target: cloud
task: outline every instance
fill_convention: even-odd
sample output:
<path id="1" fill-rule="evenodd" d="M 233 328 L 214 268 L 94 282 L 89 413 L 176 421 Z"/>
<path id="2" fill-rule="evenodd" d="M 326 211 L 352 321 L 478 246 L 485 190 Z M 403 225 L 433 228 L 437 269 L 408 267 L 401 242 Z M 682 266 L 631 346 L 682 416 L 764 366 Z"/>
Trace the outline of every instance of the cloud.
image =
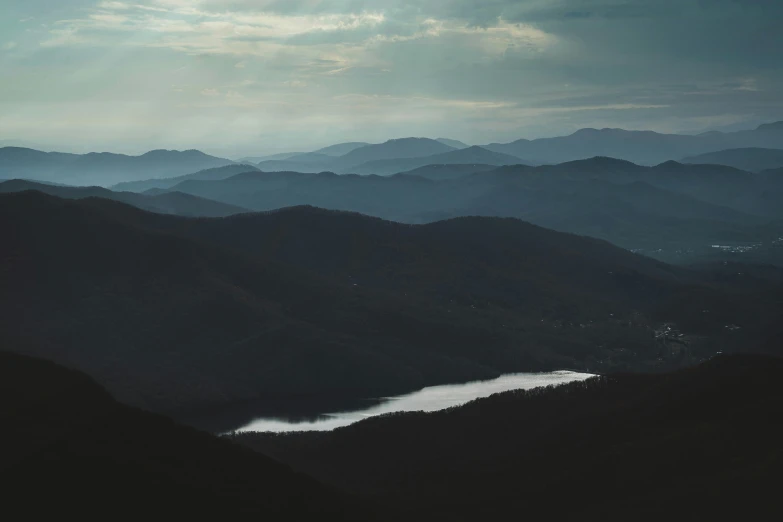
<path id="1" fill-rule="evenodd" d="M 17 47 L 17 42 L 13 41 L 9 41 L 1 46 L 0 49 L 8 51 L 13 49 Z"/>
<path id="2" fill-rule="evenodd" d="M 85 40 L 79 33 L 78 27 L 71 26 L 61 29 L 51 29 L 47 38 L 39 43 L 41 47 L 55 47 L 77 45 L 85 42 Z"/>
<path id="3" fill-rule="evenodd" d="M 36 112 L 48 102 L 49 114 L 101 114 L 119 128 L 149 127 L 154 120 L 162 136 L 192 136 L 193 117 L 225 130 L 210 139 L 236 141 L 252 130 L 254 143 L 271 121 L 280 130 L 269 139 L 294 141 L 327 139 L 318 128 L 335 129 L 328 139 L 380 139 L 398 134 L 456 134 L 477 143 L 565 132 L 583 125 L 671 130 L 737 123 L 737 118 L 760 120 L 783 118 L 783 67 L 779 66 L 783 35 L 776 25 L 783 16 L 783 3 L 775 0 L 389 0 L 57 0 L 5 0 L 13 5 L 13 21 L 34 16 L 37 23 L 2 25 L 3 37 L 26 51 L 24 63 L 4 54 L 4 65 L 16 81 L 0 83 L 0 123 L 22 125 L 24 112 L 32 128 L 44 128 L 46 119 Z M 39 79 L 41 74 L 60 78 L 56 87 Z M 134 106 L 134 110 L 100 112 L 106 107 Z M 242 120 L 245 134 L 239 135 L 231 123 Z"/>

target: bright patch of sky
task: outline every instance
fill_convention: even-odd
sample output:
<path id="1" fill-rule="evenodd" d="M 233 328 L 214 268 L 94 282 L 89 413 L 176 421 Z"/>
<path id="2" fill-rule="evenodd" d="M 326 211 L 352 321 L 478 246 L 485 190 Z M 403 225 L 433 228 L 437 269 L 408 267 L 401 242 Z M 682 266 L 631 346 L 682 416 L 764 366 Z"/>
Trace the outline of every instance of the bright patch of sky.
<path id="1" fill-rule="evenodd" d="M 783 17 L 783 3 L 776 0 L 299 0 L 144 0 L 127 2 L 83 0 L 4 0 L 0 9 L 0 138 L 62 150 L 106 150 L 138 152 L 153 148 L 194 148 L 231 156 L 316 147 L 343 141 L 380 141 L 401 136 L 449 136 L 472 144 L 569 133 L 581 127 L 619 127 L 670 132 L 741 126 L 783 118 L 783 33 L 776 25 Z"/>

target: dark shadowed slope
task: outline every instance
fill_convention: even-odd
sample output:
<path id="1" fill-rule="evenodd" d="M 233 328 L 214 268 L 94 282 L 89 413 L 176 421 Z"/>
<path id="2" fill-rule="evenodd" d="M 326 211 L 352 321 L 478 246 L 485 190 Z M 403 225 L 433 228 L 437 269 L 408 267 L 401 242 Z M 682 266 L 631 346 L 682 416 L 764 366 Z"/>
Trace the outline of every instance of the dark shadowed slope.
<path id="1" fill-rule="evenodd" d="M 682 163 L 716 164 L 729 166 L 743 170 L 753 172 L 759 172 L 765 170 L 779 168 L 783 167 L 783 149 L 747 148 L 741 148 L 737 149 L 731 149 L 684 158 Z"/>
<path id="2" fill-rule="evenodd" d="M 402 507 L 408 520 L 506 520 L 520 514 L 535 520 L 774 520 L 783 516 L 783 506 L 777 501 L 783 455 L 779 443 L 783 428 L 778 418 L 783 410 L 783 359 L 753 356 L 722 356 L 693 369 L 662 375 L 611 375 L 556 388 L 503 393 L 442 412 L 396 414 L 371 419 L 331 432 L 280 435 L 242 434 L 234 439 L 327 481 Z"/>
<path id="3" fill-rule="evenodd" d="M 129 192 L 115 192 L 99 187 L 67 187 L 44 184 L 21 180 L 11 180 L 0 183 L 0 193 L 10 193 L 34 190 L 66 199 L 80 199 L 92 197 L 99 197 L 125 203 L 147 211 L 165 214 L 173 214 L 181 216 L 220 217 L 246 212 L 243 208 L 179 192 L 167 192 L 157 195 L 148 195 Z"/>
<path id="4" fill-rule="evenodd" d="M 432 164 L 470 164 L 509 165 L 522 164 L 526 162 L 517 157 L 488 150 L 477 146 L 473 146 L 430 156 L 418 158 L 410 158 L 379 160 L 363 163 L 350 169 L 352 173 L 361 174 L 368 174 L 387 175 L 406 171 Z"/>
<path id="5" fill-rule="evenodd" d="M 0 330 L 26 340 L 25 351 L 86 370 L 123 401 L 161 411 L 175 412 L 260 398 L 302 395 L 365 397 L 412 390 L 426 385 L 497 376 L 501 372 L 559 368 L 655 368 L 684 364 L 720 349 L 743 349 L 767 335 L 780 314 L 775 287 L 723 289 L 685 271 L 634 255 L 603 242 L 550 231 L 511 219 L 468 218 L 414 227 L 356 215 L 304 208 L 244 218 L 190 219 L 154 214 L 103 199 L 63 200 L 31 192 L 0 195 L 0 286 Z M 688 350 L 671 352 L 653 337 L 663 321 L 676 321 Z"/>
<path id="6" fill-rule="evenodd" d="M 766 339 L 775 332 L 780 306 L 781 285 L 775 283 L 759 287 L 740 277 L 735 287 L 723 288 L 721 279 L 711 280 L 703 274 L 668 266 L 597 241 L 554 232 L 511 219 L 463 218 L 421 226 L 408 226 L 343 212 L 331 212 L 310 208 L 293 208 L 265 214 L 249 214 L 221 220 L 143 220 L 144 226 L 173 231 L 247 253 L 268 256 L 289 266 L 304 269 L 336 281 L 424 299 L 432 305 L 445 306 L 450 313 L 468 310 L 470 321 L 485 318 L 502 325 L 502 331 L 524 332 L 521 343 L 540 343 L 562 354 L 589 356 L 592 366 L 611 353 L 612 364 L 646 357 L 658 350 L 648 343 L 650 332 L 644 325 L 667 320 L 675 321 L 685 330 L 719 337 L 721 346 L 731 350 L 738 339 Z M 616 338 L 615 321 L 636 321 L 642 317 L 647 318 Z M 742 324 L 744 329 L 735 335 L 726 335 L 726 324 Z M 698 342 L 694 344 L 715 351 L 719 344 Z M 601 328 L 584 330 L 585 322 L 601 324 Z M 594 341 L 602 347 L 595 352 L 589 347 Z M 566 348 L 560 341 L 571 341 L 580 340 Z M 567 323 L 576 329 L 558 329 Z M 609 336 L 619 343 L 605 343 Z M 638 342 L 638 349 L 625 350 Z M 552 336 L 546 342 L 538 335 Z"/>
<path id="7" fill-rule="evenodd" d="M 493 333 L 491 323 L 479 320 L 464 325 L 445 309 L 387 297 L 349 284 L 332 284 L 276 262 L 227 251 L 173 235 L 150 232 L 122 218 L 127 214 L 154 221 L 162 217 L 104 200 L 69 201 L 31 192 L 2 195 L 0 234 L 4 247 L 2 254 L 0 321 L 3 332 L 26 339 L 25 350 L 87 371 L 124 401 L 156 410 L 177 411 L 262 397 L 304 394 L 344 394 L 361 397 L 412 389 L 431 383 L 491 376 L 499 373 L 493 366 L 535 364 L 528 353 L 509 351 L 513 343 L 504 332 Z"/>
<path id="8" fill-rule="evenodd" d="M 221 180 L 246 172 L 258 171 L 257 167 L 246 164 L 235 164 L 202 170 L 197 172 L 169 178 L 160 178 L 137 181 L 119 183 L 111 187 L 112 190 L 119 191 L 144 192 L 153 189 L 169 189 L 184 181 L 191 180 Z"/>
<path id="9" fill-rule="evenodd" d="M 195 519 L 251 516 L 272 521 L 333 520 L 365 520 L 374 518 L 372 513 L 352 499 L 303 475 L 294 472 L 284 465 L 234 444 L 177 424 L 163 417 L 121 405 L 86 375 L 51 363 L 0 351 L 0 408 L 3 418 L 3 428 L 0 434 L 0 474 L 3 478 L 3 511 L 30 519 L 60 518 L 65 514 L 85 519 L 107 519 L 148 518 Z"/>

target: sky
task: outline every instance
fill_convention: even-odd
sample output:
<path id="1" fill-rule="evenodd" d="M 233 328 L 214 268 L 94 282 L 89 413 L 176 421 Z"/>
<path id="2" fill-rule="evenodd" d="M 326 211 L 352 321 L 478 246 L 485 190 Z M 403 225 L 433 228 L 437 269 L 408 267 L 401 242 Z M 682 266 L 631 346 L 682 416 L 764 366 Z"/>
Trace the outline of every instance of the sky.
<path id="1" fill-rule="evenodd" d="M 310 149 L 345 141 L 379 142 L 406 136 L 446 137 L 476 144 L 567 134 L 586 126 L 681 132 L 747 128 L 783 117 L 783 0 L 155 0 L 121 1 L 69 0 L 0 0 L 0 145 L 14 143 L 68 151 L 100 150 L 135 153 L 157 148 L 198 149 L 230 157 Z"/>

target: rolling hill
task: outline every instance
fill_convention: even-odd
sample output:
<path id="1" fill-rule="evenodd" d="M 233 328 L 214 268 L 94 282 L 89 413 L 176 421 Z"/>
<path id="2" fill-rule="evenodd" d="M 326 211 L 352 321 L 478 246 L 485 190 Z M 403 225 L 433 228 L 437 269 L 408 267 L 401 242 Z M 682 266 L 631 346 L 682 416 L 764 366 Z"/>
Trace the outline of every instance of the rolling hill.
<path id="1" fill-rule="evenodd" d="M 470 146 L 459 140 L 450 139 L 446 138 L 436 138 L 436 140 L 444 144 L 457 149 L 462 149 L 467 148 Z"/>
<path id="2" fill-rule="evenodd" d="M 49 153 L 12 147 L 0 148 L 0 177 L 11 179 L 21 179 L 25 178 L 79 185 L 94 185 L 107 186 L 126 181 L 179 176 L 209 168 L 231 165 L 233 161 L 208 155 L 196 150 L 179 151 L 171 150 L 153 150 L 139 156 L 109 153 L 90 153 L 82 155 L 73 154 Z"/>
<path id="3" fill-rule="evenodd" d="M 371 144 L 364 142 L 348 142 L 346 143 L 342 143 L 329 146 L 313 151 L 315 153 L 322 154 L 335 157 L 344 155 L 356 149 L 358 149 Z"/>
<path id="4" fill-rule="evenodd" d="M 725 133 L 713 132 L 695 136 L 691 135 L 665 134 L 648 131 L 631 131 L 620 129 L 581 129 L 567 136 L 529 140 L 524 139 L 505 144 L 495 143 L 483 146 L 487 149 L 523 158 L 535 164 L 555 164 L 567 161 L 585 159 L 595 156 L 607 156 L 630 161 L 644 165 L 653 165 L 670 160 L 728 149 L 746 147 L 783 148 L 783 122 L 762 125 L 753 130 Z"/>
<path id="5" fill-rule="evenodd" d="M 681 162 L 693 164 L 695 163 L 724 165 L 747 171 L 754 172 L 778 168 L 783 168 L 783 149 L 747 148 L 741 148 L 739 149 L 730 149 L 684 158 Z"/>
<path id="6" fill-rule="evenodd" d="M 429 165 L 460 164 L 479 165 L 484 164 L 500 166 L 507 165 L 524 164 L 524 161 L 517 157 L 495 152 L 476 146 L 472 146 L 439 154 L 417 158 L 388 159 L 366 162 L 352 168 L 350 172 L 358 174 L 365 174 L 388 175 L 408 171 Z"/>
<path id="7" fill-rule="evenodd" d="M 330 165 L 331 169 L 340 172 L 350 172 L 353 167 L 372 161 L 430 156 L 455 150 L 455 148 L 428 138 L 402 138 L 389 140 L 381 144 L 369 145 L 355 149 L 337 158 Z"/>
<path id="8" fill-rule="evenodd" d="M 206 169 L 194 173 L 168 178 L 160 178 L 137 181 L 119 183 L 109 188 L 115 191 L 144 192 L 152 189 L 169 189 L 184 181 L 191 180 L 221 180 L 246 172 L 258 171 L 257 167 L 245 164 L 234 164 L 221 167 Z"/>
<path id="9" fill-rule="evenodd" d="M 51 363 L 2 351 L 0 355 L 0 402 L 4 423 L 0 441 L 3 456 L 0 467 L 3 477 L 4 509 L 32 518 L 56 518 L 66 511 L 87 519 L 146 517 L 153 512 L 159 517 L 197 517 L 255 516 L 274 521 L 329 520 L 374 520 L 375 514 L 364 504 L 293 470 L 278 462 L 225 440 L 177 424 L 166 418 L 119 404 L 103 389 L 86 375 Z"/>
<path id="10" fill-rule="evenodd" d="M 199 409 L 264 398 L 302 396 L 363 398 L 411 390 L 427 385 L 497 376 L 501 372 L 559 368 L 654 368 L 680 365 L 718 349 L 738 350 L 768 336 L 780 313 L 775 286 L 744 288 L 740 282 L 727 289 L 689 271 L 658 263 L 596 240 L 558 233 L 510 219 L 466 218 L 413 227 L 358 215 L 303 208 L 266 214 L 214 219 L 192 219 L 149 213 L 106 199 L 64 200 L 30 191 L 0 196 L 0 237 L 5 247 L 0 258 L 0 330 L 27 354 L 47 358 L 91 374 L 119 400 L 148 409 L 180 414 Z M 688 353 L 674 357 L 662 352 L 652 333 L 664 321 L 675 321 L 692 339 Z M 725 324 L 743 326 L 728 335 Z"/>
<path id="11" fill-rule="evenodd" d="M 717 251 L 712 245 L 769 245 L 783 235 L 783 216 L 779 202 L 783 195 L 782 177 L 750 173 L 729 167 L 712 165 L 690 165 L 670 161 L 650 168 L 621 160 L 599 157 L 555 165 L 531 166 L 513 165 L 437 181 L 414 175 L 391 176 L 284 173 L 252 173 L 217 182 L 190 182 L 176 186 L 175 190 L 255 210 L 268 210 L 305 204 L 329 209 L 353 211 L 407 223 L 425 223 L 456 217 L 473 215 L 514 217 L 559 230 L 605 239 L 625 248 L 638 250 L 671 262 L 694 262 L 723 256 L 734 259 L 738 254 L 727 250 Z M 783 252 L 778 248 L 754 248 L 737 251 L 749 261 L 783 264 Z"/>
<path id="12" fill-rule="evenodd" d="M 481 172 L 485 172 L 496 169 L 496 165 L 472 164 L 431 164 L 408 171 L 399 173 L 401 175 L 417 176 L 435 181 L 455 179 Z"/>

